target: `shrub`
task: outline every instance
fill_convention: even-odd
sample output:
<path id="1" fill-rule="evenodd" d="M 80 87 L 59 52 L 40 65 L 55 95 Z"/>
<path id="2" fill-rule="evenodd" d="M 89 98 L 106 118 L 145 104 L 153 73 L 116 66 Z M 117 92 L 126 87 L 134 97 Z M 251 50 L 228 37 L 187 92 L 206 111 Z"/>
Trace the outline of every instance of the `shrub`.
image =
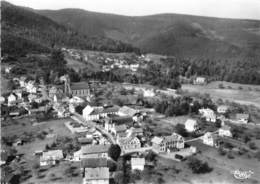
<path id="1" fill-rule="evenodd" d="M 221 146 L 218 150 L 219 154 L 223 156 L 226 155 L 226 152 Z"/>
<path id="2" fill-rule="evenodd" d="M 250 142 L 249 144 L 249 148 L 253 150 L 256 150 L 257 148 L 256 144 L 254 142 Z"/>
<path id="3" fill-rule="evenodd" d="M 233 156 L 232 152 L 229 152 L 227 156 L 229 159 L 234 159 L 234 154 Z"/>
<path id="4" fill-rule="evenodd" d="M 221 82 L 218 86 L 219 89 L 224 89 L 225 88 L 223 84 Z"/>
<path id="5" fill-rule="evenodd" d="M 211 172 L 214 169 L 210 167 L 209 166 L 207 162 L 204 162 L 196 158 L 192 157 L 190 159 L 189 157 L 188 165 L 193 172 L 193 173 L 200 174 Z"/>

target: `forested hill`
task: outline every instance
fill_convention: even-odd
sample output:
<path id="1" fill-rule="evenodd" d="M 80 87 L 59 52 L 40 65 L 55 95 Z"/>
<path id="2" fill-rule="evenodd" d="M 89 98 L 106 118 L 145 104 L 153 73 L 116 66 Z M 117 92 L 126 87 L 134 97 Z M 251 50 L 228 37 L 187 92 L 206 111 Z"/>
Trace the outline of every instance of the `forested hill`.
<path id="1" fill-rule="evenodd" d="M 120 41 L 116 41 L 110 38 L 107 38 L 103 36 L 90 36 L 78 33 L 75 29 L 69 28 L 46 17 L 42 15 L 35 13 L 32 9 L 16 6 L 9 3 L 5 1 L 1 1 L 1 10 L 2 24 L 1 28 L 2 34 L 1 36 L 2 40 L 2 54 L 7 54 L 9 53 L 19 55 L 29 52 L 48 52 L 53 47 L 63 47 L 61 46 L 83 49 L 98 50 L 102 51 L 115 52 L 127 52 L 140 51 L 136 48 L 133 48 L 130 44 L 126 44 Z"/>
<path id="2" fill-rule="evenodd" d="M 231 19 L 207 17 L 187 15 L 177 14 L 160 14 L 148 16 L 125 16 L 92 12 L 79 9 L 63 9 L 61 10 L 37 10 L 37 12 L 65 25 L 73 27 L 77 27 L 78 31 L 86 33 L 90 35 L 100 35 L 130 43 L 146 52 L 171 55 L 189 58 L 190 57 L 216 59 L 237 59 L 259 57 L 260 49 L 260 20 L 249 20 Z"/>

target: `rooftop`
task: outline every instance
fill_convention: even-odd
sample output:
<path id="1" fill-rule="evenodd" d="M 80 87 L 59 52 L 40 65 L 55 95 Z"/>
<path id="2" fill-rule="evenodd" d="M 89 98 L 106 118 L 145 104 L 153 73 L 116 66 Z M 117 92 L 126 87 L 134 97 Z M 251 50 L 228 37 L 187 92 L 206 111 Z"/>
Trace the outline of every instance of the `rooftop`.
<path id="1" fill-rule="evenodd" d="M 78 82 L 74 83 L 71 83 L 71 90 L 78 90 L 85 89 L 89 89 L 89 84 L 86 82 Z"/>
<path id="2" fill-rule="evenodd" d="M 107 167 L 108 163 L 107 164 L 107 159 L 105 158 L 85 158 L 87 159 L 82 159 L 80 165 L 81 163 L 81 168 L 92 168 L 103 167 Z"/>
<path id="3" fill-rule="evenodd" d="M 151 141 L 152 143 L 159 144 L 161 143 L 163 139 L 159 137 L 155 136 Z"/>
<path id="4" fill-rule="evenodd" d="M 145 159 L 143 158 L 131 158 L 131 165 L 145 165 Z"/>
<path id="5" fill-rule="evenodd" d="M 99 167 L 97 168 L 86 168 L 85 171 L 85 180 L 109 180 L 109 168 L 105 167 Z"/>
<path id="6" fill-rule="evenodd" d="M 111 145 L 92 145 L 88 146 L 82 146 L 81 148 L 82 154 L 86 154 L 84 155 L 88 154 L 103 153 L 108 152 L 108 150 L 110 146 Z"/>
<path id="7" fill-rule="evenodd" d="M 249 114 L 245 114 L 240 113 L 236 114 L 236 118 L 239 119 L 248 119 L 249 118 Z"/>

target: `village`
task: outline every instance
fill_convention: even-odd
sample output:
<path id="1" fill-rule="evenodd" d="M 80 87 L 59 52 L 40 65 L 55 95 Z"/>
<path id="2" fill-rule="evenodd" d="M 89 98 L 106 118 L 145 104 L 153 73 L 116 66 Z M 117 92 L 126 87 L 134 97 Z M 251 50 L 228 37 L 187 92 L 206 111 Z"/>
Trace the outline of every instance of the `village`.
<path id="1" fill-rule="evenodd" d="M 95 81 L 72 83 L 68 75 L 60 76 L 61 85 L 45 85 L 43 81 L 37 82 L 24 76 L 13 78 L 15 86 L 13 90 L 1 98 L 2 141 L 1 158 L 1 166 L 13 170 L 20 168 L 19 173 L 10 175 L 6 174 L 5 178 L 9 183 L 20 174 L 26 180 L 33 178 L 32 182 L 42 182 L 46 178 L 53 182 L 63 180 L 50 171 L 59 167 L 68 167 L 64 172 L 71 178 L 78 178 L 75 182 L 87 184 L 96 183 L 108 183 L 119 181 L 126 183 L 126 173 L 118 174 L 121 169 L 133 174 L 137 180 L 142 179 L 140 172 L 144 172 L 146 168 L 154 167 L 156 161 L 155 157 L 171 160 L 175 163 L 182 163 L 197 164 L 202 170 L 191 167 L 193 173 L 206 173 L 212 170 L 213 164 L 196 159 L 189 161 L 195 155 L 202 154 L 206 150 L 211 150 L 223 156 L 227 155 L 227 159 L 234 159 L 235 155 L 242 159 L 242 155 L 257 155 L 259 148 L 254 141 L 259 139 L 259 125 L 250 122 L 250 114 L 242 112 L 233 114 L 230 106 L 224 104 L 218 105 L 212 102 L 203 101 L 198 105 L 192 97 L 187 107 L 188 115 L 178 121 L 178 116 L 170 118 L 161 113 L 154 107 L 150 105 L 155 100 L 168 99 L 180 99 L 183 95 L 172 89 L 163 90 L 146 85 L 136 85 L 125 83 L 103 83 Z M 194 85 L 200 85 L 205 82 L 205 78 L 199 77 L 194 81 Z M 19 165 L 22 161 L 29 168 L 26 175 Z M 255 169 L 252 181 L 260 174 Z M 24 129 L 19 129 L 15 126 L 24 126 Z M 49 168 L 48 176 L 45 175 Z M 34 173 L 30 174 L 31 169 Z"/>

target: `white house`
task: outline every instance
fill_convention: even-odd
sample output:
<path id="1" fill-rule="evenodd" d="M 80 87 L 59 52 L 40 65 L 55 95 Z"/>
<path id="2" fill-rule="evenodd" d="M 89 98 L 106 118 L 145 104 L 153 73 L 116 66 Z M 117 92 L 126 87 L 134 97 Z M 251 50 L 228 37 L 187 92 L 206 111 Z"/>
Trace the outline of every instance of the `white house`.
<path id="1" fill-rule="evenodd" d="M 16 101 L 17 100 L 16 96 L 12 93 L 8 96 L 8 106 L 12 106 Z"/>
<path id="2" fill-rule="evenodd" d="M 92 107 L 88 105 L 89 106 L 86 106 L 83 110 L 83 117 L 86 121 L 97 120 L 101 118 L 102 117 L 107 117 L 107 115 L 112 114 L 117 114 L 118 112 L 118 108 L 114 107 L 108 108 L 100 107 L 94 106 L 96 107 Z"/>
<path id="3" fill-rule="evenodd" d="M 43 152 L 43 153 L 41 157 L 40 158 L 40 166 L 53 165 L 55 165 L 57 161 L 63 159 L 64 157 L 63 158 L 63 154 L 62 150 L 49 150 L 51 151 Z"/>
<path id="4" fill-rule="evenodd" d="M 187 131 L 188 132 L 193 132 L 197 130 L 198 128 L 198 124 L 196 120 L 192 119 L 187 119 L 187 121 L 185 123 L 185 128 Z"/>
<path id="5" fill-rule="evenodd" d="M 176 133 L 174 133 L 170 136 L 160 137 L 154 137 L 151 142 L 152 142 L 153 151 L 154 149 L 157 152 L 170 152 L 174 150 L 177 151 L 175 150 L 183 149 L 184 147 L 184 138 L 180 135 Z"/>
<path id="6" fill-rule="evenodd" d="M 202 138 L 203 143 L 210 146 L 214 146 L 214 138 L 211 132 L 207 132 L 207 134 L 206 132 Z"/>
<path id="7" fill-rule="evenodd" d="M 249 120 L 249 114 L 244 114 L 238 113 L 237 115 L 236 113 L 236 118 L 237 122 L 243 124 L 247 124 Z"/>
<path id="8" fill-rule="evenodd" d="M 220 105 L 219 107 L 218 105 L 217 111 L 218 113 L 223 114 L 227 112 L 228 110 L 228 106 L 224 105 Z"/>
<path id="9" fill-rule="evenodd" d="M 154 91 L 154 89 L 144 89 L 143 92 L 143 96 L 146 97 L 154 97 L 156 95 Z"/>
<path id="10" fill-rule="evenodd" d="M 127 106 L 124 106 L 120 108 L 118 112 L 118 115 L 121 116 L 134 116 L 135 114 L 139 112 L 139 111 L 134 109 Z"/>
<path id="11" fill-rule="evenodd" d="M 119 144 L 122 150 L 122 151 L 126 151 L 134 149 L 141 148 L 141 143 L 139 139 L 137 137 L 133 136 L 134 137 L 130 136 L 132 137 L 122 138 L 118 140 L 118 144 Z"/>
<path id="12" fill-rule="evenodd" d="M 205 109 L 204 107 L 203 109 L 199 109 L 199 112 L 202 116 L 203 117 L 207 120 L 206 121 L 210 122 L 214 122 L 215 124 L 216 120 L 216 116 L 213 110 L 208 108 Z"/>
<path id="13" fill-rule="evenodd" d="M 196 77 L 196 78 L 193 82 L 193 84 L 198 85 L 202 85 L 206 84 L 206 78 L 204 77 Z"/>
<path id="14" fill-rule="evenodd" d="M 143 171 L 144 170 L 145 160 L 144 158 L 133 158 L 132 156 L 131 161 L 131 166 L 132 170 L 138 170 Z"/>
<path id="15" fill-rule="evenodd" d="M 83 184 L 109 184 L 109 168 L 107 167 L 98 167 L 94 168 L 85 168 L 85 172 L 84 176 L 85 176 L 83 179 Z"/>
<path id="16" fill-rule="evenodd" d="M 37 91 L 37 89 L 35 85 L 35 81 L 29 80 L 31 81 L 29 81 L 26 83 L 25 84 L 26 91 L 29 93 L 36 93 Z"/>
<path id="17" fill-rule="evenodd" d="M 1 104 L 5 102 L 5 98 L 2 96 L 0 96 L 0 102 Z"/>
<path id="18" fill-rule="evenodd" d="M 232 137 L 231 128 L 228 126 L 226 125 L 222 127 L 219 129 L 219 136 L 225 137 L 223 136 Z"/>

